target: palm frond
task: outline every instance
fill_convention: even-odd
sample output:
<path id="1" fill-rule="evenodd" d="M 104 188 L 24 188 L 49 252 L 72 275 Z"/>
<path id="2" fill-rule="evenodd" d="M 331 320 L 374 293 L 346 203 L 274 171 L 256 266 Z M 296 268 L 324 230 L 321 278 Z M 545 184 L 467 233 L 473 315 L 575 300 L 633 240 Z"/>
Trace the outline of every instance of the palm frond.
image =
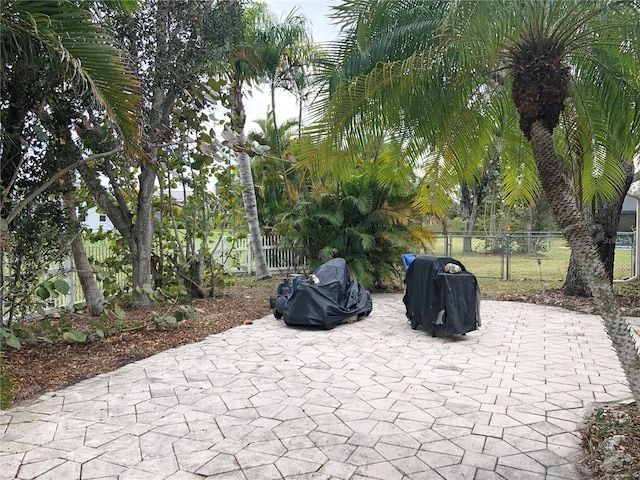
<path id="1" fill-rule="evenodd" d="M 118 127 L 128 145 L 132 146 L 136 142 L 141 101 L 139 93 L 139 83 L 130 71 L 122 54 L 114 45 L 114 41 L 110 33 L 98 23 L 89 10 L 85 9 L 82 4 L 70 0 L 53 2 L 49 1 L 26 1 L 4 2 L 0 5 L 0 26 L 11 35 L 3 35 L 9 42 L 3 42 L 3 55 L 6 60 L 25 53 L 25 46 L 32 42 L 43 46 L 49 53 L 53 64 L 61 66 L 65 75 L 90 89 L 95 97 Z M 122 5 L 130 5 L 129 1 Z"/>

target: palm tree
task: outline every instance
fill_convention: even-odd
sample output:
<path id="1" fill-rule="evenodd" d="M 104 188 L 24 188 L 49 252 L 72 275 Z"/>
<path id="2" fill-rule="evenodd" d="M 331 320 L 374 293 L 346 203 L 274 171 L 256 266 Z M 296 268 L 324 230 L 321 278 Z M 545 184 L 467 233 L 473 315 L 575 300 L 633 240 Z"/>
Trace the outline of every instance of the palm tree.
<path id="1" fill-rule="evenodd" d="M 1 38 L 2 82 L 10 82 L 14 76 L 24 72 L 35 57 L 47 56 L 53 69 L 70 79 L 81 80 L 77 84 L 83 84 L 102 105 L 127 141 L 134 142 L 137 136 L 140 99 L 138 92 L 139 84 L 132 75 L 120 50 L 116 47 L 110 32 L 98 23 L 94 12 L 90 9 L 91 3 L 68 0 L 35 2 L 20 0 L 7 0 L 0 3 L 0 23 L 3 33 Z M 138 4 L 138 0 L 120 0 L 112 2 L 96 2 L 108 9 L 129 11 Z"/>
<path id="2" fill-rule="evenodd" d="M 260 14 L 255 16 L 256 21 L 255 40 L 255 54 L 260 64 L 259 69 L 265 76 L 271 93 L 271 112 L 276 142 L 274 146 L 277 156 L 281 155 L 281 148 L 276 115 L 276 89 L 281 88 L 292 90 L 296 87 L 296 78 L 308 60 L 303 54 L 309 52 L 310 39 L 308 34 L 307 19 L 293 8 L 281 22 L 277 22 L 274 17 L 268 10 L 264 4 L 253 5 L 260 8 Z"/>
<path id="3" fill-rule="evenodd" d="M 398 273 L 402 254 L 412 250 L 417 243 L 426 248 L 433 240 L 431 231 L 423 225 L 423 218 L 414 202 L 416 192 L 413 187 L 414 175 L 410 162 L 403 161 L 405 142 L 399 139 L 379 139 L 368 137 L 365 149 L 345 151 L 343 155 L 353 155 L 356 166 L 342 175 L 326 175 L 307 192 L 302 193 L 290 209 L 282 215 L 274 230 L 284 236 L 284 243 L 289 245 L 302 258 L 306 259 L 311 270 L 334 257 L 339 256 L 345 258 L 354 276 L 367 288 L 382 288 Z"/>
<path id="4" fill-rule="evenodd" d="M 345 34 L 338 50 L 342 57 L 342 79 L 331 93 L 330 102 L 317 106 L 327 112 L 316 131 L 325 146 L 343 143 L 345 137 L 378 128 L 399 128 L 412 132 L 425 148 L 436 148 L 457 129 L 457 137 L 468 142 L 487 135 L 482 123 L 463 119 L 491 118 L 491 106 L 511 99 L 510 107 L 518 109 L 520 128 L 533 153 L 542 189 L 551 206 L 556 222 L 562 230 L 580 264 L 635 398 L 640 401 L 640 357 L 629 326 L 625 321 L 592 240 L 570 180 L 570 165 L 561 155 L 567 110 L 575 113 L 588 128 L 579 145 L 596 167 L 598 158 L 632 158 L 640 135 L 639 109 L 640 85 L 638 38 L 640 13 L 635 2 L 574 1 L 457 1 L 397 2 L 382 0 L 346 1 L 336 9 L 336 19 L 342 22 Z M 600 190 L 610 194 L 622 182 L 622 170 L 599 171 Z M 460 141 L 452 147 L 464 152 L 464 142 Z M 598 84 L 599 94 L 584 86 Z"/>
<path id="5" fill-rule="evenodd" d="M 231 106 L 231 121 L 232 137 L 229 141 L 231 148 L 238 153 L 238 161 L 243 202 L 249 229 L 249 236 L 256 263 L 256 278 L 261 279 L 269 278 L 270 275 L 262 243 L 256 196 L 247 144 L 247 135 L 245 131 L 246 115 L 244 104 L 245 86 L 257 80 L 260 72 L 261 63 L 257 53 L 259 42 L 259 27 L 264 24 L 264 17 L 269 15 L 265 4 L 256 3 L 245 11 L 244 22 L 237 48 L 230 54 Z"/>
<path id="6" fill-rule="evenodd" d="M 613 25 L 619 20 L 622 27 L 625 12 L 619 11 L 621 18 L 611 17 L 608 6 L 599 1 L 590 4 L 552 4 L 548 6 L 532 4 L 529 18 L 519 38 L 508 50 L 509 67 L 512 79 L 511 91 L 513 100 L 520 115 L 520 128 L 531 143 L 542 186 L 551 207 L 555 219 L 569 243 L 604 320 L 605 327 L 624 369 L 634 397 L 640 401 L 640 357 L 629 326 L 623 317 L 604 267 L 593 241 L 572 187 L 565 160 L 557 154 L 553 134 L 558 125 L 572 86 L 571 67 L 588 68 L 581 63 L 581 48 L 589 49 L 591 54 L 600 53 L 595 49 L 599 46 L 619 58 L 623 56 L 622 45 L 634 37 L 618 38 L 619 44 L 615 44 L 615 35 L 608 36 L 612 26 L 601 22 L 605 16 Z M 635 91 L 632 98 L 614 98 L 612 107 L 620 106 L 631 111 L 640 97 L 637 81 L 630 81 L 630 87 Z M 607 62 L 602 65 L 611 68 L 618 74 L 624 74 L 624 61 L 617 65 Z M 595 66 L 601 75 L 608 73 L 599 62 Z M 607 44 L 598 40 L 600 34 L 606 38 Z M 611 95 L 618 95 L 615 89 L 621 85 L 617 82 Z M 637 10 L 635 15 L 636 26 L 639 19 Z M 623 36 L 632 33 L 623 29 Z M 621 156 L 627 153 L 616 149 Z M 589 60 L 598 60 L 594 54 Z M 630 14 L 628 20 L 635 16 Z"/>
<path id="7" fill-rule="evenodd" d="M 125 140 L 131 147 L 137 136 L 140 101 L 138 81 L 132 76 L 120 51 L 115 47 L 113 38 L 105 28 L 95 21 L 95 16 L 87 4 L 70 0 L 37 2 L 15 0 L 0 2 L 0 27 L 3 31 L 0 44 L 2 61 L 0 65 L 3 97 L 10 102 L 2 110 L 2 176 L 3 198 L 10 196 L 18 171 L 22 165 L 22 149 L 19 139 L 29 113 L 36 112 L 52 83 L 47 82 L 48 77 L 40 78 L 40 86 L 30 90 L 24 81 L 38 77 L 33 67 L 48 61 L 51 76 L 62 76 L 91 91 L 94 97 L 106 110 L 119 129 Z M 104 2 L 108 8 L 127 10 L 138 3 L 130 0 L 121 0 L 117 2 Z"/>

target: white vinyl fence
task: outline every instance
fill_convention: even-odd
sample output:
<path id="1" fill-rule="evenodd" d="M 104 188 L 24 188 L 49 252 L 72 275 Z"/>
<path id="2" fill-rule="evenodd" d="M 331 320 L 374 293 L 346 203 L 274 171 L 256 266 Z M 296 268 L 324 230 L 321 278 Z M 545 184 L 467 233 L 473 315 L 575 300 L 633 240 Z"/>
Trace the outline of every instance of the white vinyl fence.
<path id="1" fill-rule="evenodd" d="M 234 275 L 251 274 L 255 273 L 255 261 L 249 238 L 232 241 L 222 238 L 217 247 L 212 253 L 215 260 L 223 264 L 226 271 Z M 271 274 L 276 275 L 302 272 L 305 268 L 296 261 L 296 256 L 291 250 L 278 247 L 281 238 L 275 235 L 263 236 L 263 247 L 265 258 Z M 70 288 L 68 295 L 60 295 L 54 299 L 54 307 L 73 310 L 74 305 L 81 304 L 85 301 L 83 293 L 76 271 L 73 266 L 73 260 L 69 258 L 62 269 L 53 269 L 48 272 L 48 277 L 64 278 Z M 101 245 L 90 245 L 86 247 L 88 256 L 102 260 L 111 255 L 108 247 Z M 124 283 L 124 274 L 119 274 L 115 277 L 119 283 Z"/>
<path id="2" fill-rule="evenodd" d="M 246 238 L 230 242 L 223 238 L 218 248 L 212 253 L 215 259 L 224 265 L 227 272 L 235 274 L 251 274 L 255 272 L 255 262 L 249 236 Z M 290 273 L 297 272 L 303 268 L 302 262 L 297 261 L 295 254 L 291 250 L 280 247 L 280 236 L 274 235 L 262 236 L 264 254 L 269 270 L 273 274 Z"/>

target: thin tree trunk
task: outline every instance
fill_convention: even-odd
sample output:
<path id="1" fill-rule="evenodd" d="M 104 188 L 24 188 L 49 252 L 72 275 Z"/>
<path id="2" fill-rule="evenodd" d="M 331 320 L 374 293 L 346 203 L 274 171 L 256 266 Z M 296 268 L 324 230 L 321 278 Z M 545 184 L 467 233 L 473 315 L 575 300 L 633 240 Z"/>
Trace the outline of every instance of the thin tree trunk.
<path id="1" fill-rule="evenodd" d="M 616 353 L 624 371 L 632 394 L 637 402 L 640 402 L 640 355 L 631 328 L 622 315 L 621 310 L 595 246 L 564 171 L 564 162 L 555 153 L 555 146 L 552 133 L 538 120 L 533 123 L 531 131 L 531 143 L 542 186 L 555 218 L 580 266 L 583 276 L 588 284 L 604 324 L 605 329 L 613 344 Z"/>
<path id="2" fill-rule="evenodd" d="M 468 253 L 472 252 L 472 239 L 474 230 L 478 215 L 480 199 L 482 195 L 482 187 L 477 187 L 472 191 L 468 185 L 463 184 L 462 189 L 462 201 L 463 217 L 465 220 L 465 229 L 463 239 L 463 252 Z"/>
<path id="3" fill-rule="evenodd" d="M 244 130 L 246 117 L 242 97 L 242 87 L 240 81 L 236 81 L 234 89 L 234 103 L 235 131 L 237 140 L 239 155 L 239 166 L 242 189 L 243 202 L 248 223 L 251 244 L 256 263 L 256 276 L 258 280 L 270 277 L 268 266 L 265 258 L 260 229 L 255 190 L 250 165 L 250 158 L 246 151 L 246 136 Z"/>
<path id="4" fill-rule="evenodd" d="M 535 217 L 535 207 L 531 206 L 529 208 L 526 227 L 527 231 L 527 253 L 530 254 L 535 253 L 535 241 L 532 235 Z"/>
<path id="5" fill-rule="evenodd" d="M 276 117 L 275 108 L 275 88 L 272 84 L 271 89 L 272 114 L 274 129 L 274 133 L 276 141 L 277 155 L 280 158 L 282 155 L 282 147 L 281 147 L 279 134 Z"/>
<path id="6" fill-rule="evenodd" d="M 86 302 L 88 311 L 91 316 L 98 316 L 103 313 L 105 300 L 103 292 L 98 283 L 95 277 L 92 266 L 87 256 L 82 235 L 78 234 L 73 239 L 71 243 L 72 254 L 75 267 Z M 73 223 L 77 223 L 78 219 L 75 206 L 75 196 L 72 190 L 64 195 L 64 205 L 68 215 Z"/>

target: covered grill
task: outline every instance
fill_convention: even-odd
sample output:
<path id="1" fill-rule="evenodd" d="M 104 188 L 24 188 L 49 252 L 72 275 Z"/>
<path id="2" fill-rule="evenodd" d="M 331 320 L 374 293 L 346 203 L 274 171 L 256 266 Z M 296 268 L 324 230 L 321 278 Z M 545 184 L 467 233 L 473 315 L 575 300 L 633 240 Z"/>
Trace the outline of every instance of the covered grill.
<path id="1" fill-rule="evenodd" d="M 468 272 L 462 263 L 450 257 L 424 256 L 419 256 L 412 259 L 413 255 L 408 255 L 403 261 L 407 267 L 405 282 L 406 289 L 403 301 L 406 307 L 406 313 L 412 328 L 416 329 L 421 326 L 430 330 L 434 336 L 439 332 L 443 332 L 447 334 L 465 334 L 476 329 L 480 324 L 479 308 L 480 304 L 480 292 L 476 277 L 472 273 Z"/>

